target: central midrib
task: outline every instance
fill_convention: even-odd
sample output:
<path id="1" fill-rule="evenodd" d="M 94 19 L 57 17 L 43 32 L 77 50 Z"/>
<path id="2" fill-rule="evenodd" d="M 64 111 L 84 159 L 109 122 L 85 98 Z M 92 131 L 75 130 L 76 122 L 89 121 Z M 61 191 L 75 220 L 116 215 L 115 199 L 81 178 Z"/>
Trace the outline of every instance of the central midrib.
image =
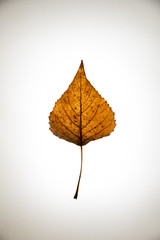
<path id="1" fill-rule="evenodd" d="M 81 74 L 80 75 L 80 146 L 82 146 L 82 87 Z"/>

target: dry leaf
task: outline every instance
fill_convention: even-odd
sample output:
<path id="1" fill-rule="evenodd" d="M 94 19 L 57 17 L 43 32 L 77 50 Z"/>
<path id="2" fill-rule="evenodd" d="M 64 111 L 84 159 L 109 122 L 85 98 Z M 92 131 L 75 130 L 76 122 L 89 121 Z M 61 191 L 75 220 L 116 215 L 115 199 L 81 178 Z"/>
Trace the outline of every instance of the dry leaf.
<path id="1" fill-rule="evenodd" d="M 52 112 L 51 111 L 49 118 L 50 122 L 50 129 L 53 133 L 55 135 L 70 142 L 74 143 L 81 146 L 81 169 L 77 189 L 75 196 L 77 199 L 80 179 L 81 175 L 82 167 L 82 147 L 91 141 L 107 136 L 113 131 L 116 125 L 114 115 L 114 113 L 106 101 L 104 100 L 87 79 L 85 74 L 83 62 L 82 60 L 80 66 L 72 82 L 67 90 L 57 102 L 56 102 Z"/>

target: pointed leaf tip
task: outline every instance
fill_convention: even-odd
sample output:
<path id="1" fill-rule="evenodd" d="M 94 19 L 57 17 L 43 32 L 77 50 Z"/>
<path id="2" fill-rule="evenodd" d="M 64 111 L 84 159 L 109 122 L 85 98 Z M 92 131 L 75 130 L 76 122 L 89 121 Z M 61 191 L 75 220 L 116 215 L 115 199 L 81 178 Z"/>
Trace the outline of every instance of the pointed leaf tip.
<path id="1" fill-rule="evenodd" d="M 84 68 L 83 60 L 81 60 L 80 68 Z"/>

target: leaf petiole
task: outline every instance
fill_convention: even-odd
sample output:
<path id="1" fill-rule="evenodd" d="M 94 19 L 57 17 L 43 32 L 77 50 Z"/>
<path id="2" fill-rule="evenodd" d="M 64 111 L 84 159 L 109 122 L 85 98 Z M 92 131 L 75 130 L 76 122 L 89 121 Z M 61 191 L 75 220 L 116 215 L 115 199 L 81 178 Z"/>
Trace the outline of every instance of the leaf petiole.
<path id="1" fill-rule="evenodd" d="M 76 191 L 74 197 L 74 199 L 77 199 L 78 195 L 80 182 L 82 170 L 83 158 L 83 150 L 82 146 L 80 146 L 81 150 L 81 162 L 80 173 L 78 182 Z"/>

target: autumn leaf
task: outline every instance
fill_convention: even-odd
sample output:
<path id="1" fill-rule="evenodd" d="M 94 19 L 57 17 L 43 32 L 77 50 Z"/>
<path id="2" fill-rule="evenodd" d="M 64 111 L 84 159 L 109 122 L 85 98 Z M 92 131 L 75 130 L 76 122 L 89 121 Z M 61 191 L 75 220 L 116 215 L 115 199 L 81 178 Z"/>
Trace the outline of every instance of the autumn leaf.
<path id="1" fill-rule="evenodd" d="M 54 135 L 80 146 L 81 148 L 81 165 L 80 174 L 79 178 L 76 192 L 74 198 L 77 198 L 78 196 L 79 185 L 81 176 L 83 156 L 82 147 L 91 141 L 107 136 L 113 131 L 116 125 L 114 115 L 114 113 L 108 103 L 101 96 L 91 84 L 87 79 L 84 69 L 83 61 L 82 60 L 80 66 L 73 80 L 68 88 L 57 102 L 56 102 L 52 112 L 51 112 L 49 117 L 50 129 Z"/>

